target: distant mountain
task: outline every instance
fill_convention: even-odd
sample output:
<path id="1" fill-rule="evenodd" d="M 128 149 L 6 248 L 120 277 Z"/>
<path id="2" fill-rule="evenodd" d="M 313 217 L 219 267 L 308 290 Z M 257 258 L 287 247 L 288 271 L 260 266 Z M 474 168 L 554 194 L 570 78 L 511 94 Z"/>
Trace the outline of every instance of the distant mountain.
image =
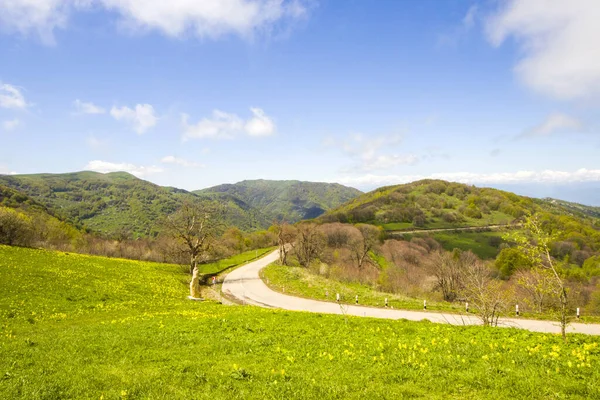
<path id="1" fill-rule="evenodd" d="M 342 204 L 362 194 L 359 190 L 334 183 L 305 182 L 293 180 L 286 181 L 264 180 L 247 180 L 234 184 L 225 184 L 193 192 L 201 195 L 228 194 L 237 198 L 259 210 L 271 221 L 278 219 L 283 219 L 289 222 L 296 222 L 300 220 L 316 218 L 325 212 Z"/>
<path id="2" fill-rule="evenodd" d="M 561 199 L 565 201 L 593 206 L 600 207 L 600 182 L 574 182 L 572 183 L 538 183 L 516 184 L 493 184 L 492 186 L 499 189 L 509 191 L 521 195 L 539 198 L 548 198 Z"/>
<path id="3" fill-rule="evenodd" d="M 559 206 L 564 209 L 572 212 L 572 213 L 581 217 L 586 217 L 600 218 L 600 207 L 589 206 L 557 199 L 549 198 L 542 199 L 550 204 Z"/>
<path id="4" fill-rule="evenodd" d="M 32 201 L 44 207 L 51 214 L 82 228 L 110 236 L 116 235 L 125 231 L 135 237 L 153 236 L 160 230 L 159 223 L 161 219 L 177 210 L 183 202 L 202 202 L 211 200 L 210 196 L 200 196 L 180 189 L 159 186 L 137 178 L 129 173 L 121 172 L 104 174 L 85 171 L 65 174 L 0 175 L 0 184 L 25 196 Z M 228 225 L 236 226 L 243 230 L 263 229 L 269 226 L 267 220 L 261 213 L 239 199 L 231 197 L 221 197 L 219 202 L 225 209 L 225 218 Z"/>

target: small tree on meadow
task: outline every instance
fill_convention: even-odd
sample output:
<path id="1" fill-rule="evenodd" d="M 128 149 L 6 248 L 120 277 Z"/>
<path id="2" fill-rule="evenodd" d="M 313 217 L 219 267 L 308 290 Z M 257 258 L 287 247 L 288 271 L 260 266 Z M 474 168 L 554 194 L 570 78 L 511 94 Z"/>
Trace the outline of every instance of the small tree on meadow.
<path id="1" fill-rule="evenodd" d="M 200 295 L 198 263 L 201 259 L 206 257 L 219 228 L 219 214 L 218 209 L 215 205 L 184 203 L 178 211 L 166 218 L 165 225 L 166 230 L 184 246 L 184 251 L 188 254 L 190 265 L 190 273 L 193 275 L 190 283 L 190 296 L 197 299 Z"/>
<path id="2" fill-rule="evenodd" d="M 516 231 L 505 236 L 507 240 L 515 242 L 519 248 L 531 263 L 533 267 L 547 272 L 551 283 L 547 288 L 550 296 L 558 302 L 558 309 L 561 331 L 564 340 L 566 341 L 566 328 L 569 322 L 568 315 L 568 311 L 569 297 L 566 282 L 562 276 L 556 261 L 552 257 L 550 253 L 551 249 L 551 244 L 560 236 L 560 232 L 552 231 L 548 228 L 544 226 L 536 215 L 530 215 L 525 218 L 522 231 Z"/>
<path id="3" fill-rule="evenodd" d="M 490 268 L 483 262 L 474 257 L 463 257 L 461 264 L 462 284 L 461 293 L 469 302 L 482 322 L 484 326 L 497 326 L 499 317 L 506 312 L 509 306 L 512 294 L 503 288 L 503 282 L 493 278 Z"/>

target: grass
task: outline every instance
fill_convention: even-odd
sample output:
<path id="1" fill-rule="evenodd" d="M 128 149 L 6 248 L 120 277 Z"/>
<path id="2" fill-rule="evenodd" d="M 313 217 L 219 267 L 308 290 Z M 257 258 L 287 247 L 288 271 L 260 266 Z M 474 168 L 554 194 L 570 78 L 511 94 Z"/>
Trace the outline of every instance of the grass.
<path id="1" fill-rule="evenodd" d="M 429 398 L 447 399 L 528 398 L 534 399 L 561 398 L 583 399 L 600 397 L 600 351 L 597 337 L 571 335 L 567 345 L 556 335 L 532 333 L 510 329 L 436 325 L 425 322 L 391 321 L 290 312 L 185 300 L 188 279 L 179 266 L 113 259 L 0 246 L 0 399 L 232 399 L 328 399 Z"/>
<path id="2" fill-rule="evenodd" d="M 370 286 L 357 283 L 342 282 L 315 274 L 302 267 L 294 267 L 272 264 L 261 271 L 262 278 L 273 290 L 291 295 L 325 301 L 336 302 L 336 293 L 340 294 L 342 303 L 354 304 L 358 294 L 359 304 L 367 306 L 384 307 L 386 297 L 389 307 L 412 310 L 423 310 L 423 300 L 427 300 L 427 309 L 431 311 L 442 311 L 457 312 L 462 311 L 462 306 L 445 302 L 434 301 L 430 298 L 417 299 L 401 295 L 377 291 Z"/>
<path id="3" fill-rule="evenodd" d="M 492 211 L 488 214 L 486 214 L 480 219 L 465 217 L 464 221 L 457 223 L 450 223 L 438 218 L 431 216 L 429 212 L 425 213 L 428 217 L 427 222 L 424 227 L 417 227 L 411 222 L 399 222 L 380 224 L 381 227 L 386 231 L 419 230 L 440 229 L 451 229 L 475 227 L 485 227 L 491 225 L 507 225 L 514 221 L 513 217 L 497 211 Z"/>
<path id="4" fill-rule="evenodd" d="M 464 251 L 470 250 L 482 259 L 495 259 L 495 258 L 499 252 L 499 248 L 489 243 L 492 237 L 497 237 L 501 239 L 505 232 L 438 232 L 429 234 L 440 243 L 445 250 L 451 251 L 456 248 L 460 249 Z"/>

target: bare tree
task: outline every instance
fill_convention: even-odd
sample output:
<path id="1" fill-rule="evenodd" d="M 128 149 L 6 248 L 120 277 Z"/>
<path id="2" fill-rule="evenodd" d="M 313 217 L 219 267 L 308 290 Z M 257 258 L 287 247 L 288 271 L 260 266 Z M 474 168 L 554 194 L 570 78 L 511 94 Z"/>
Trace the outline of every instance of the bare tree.
<path id="1" fill-rule="evenodd" d="M 436 288 L 441 290 L 444 300 L 449 301 L 453 301 L 457 298 L 462 285 L 461 264 L 458 258 L 460 256 L 456 253 L 452 253 L 441 250 L 434 253 L 431 258 L 430 267 L 432 273 L 435 277 L 436 281 Z"/>
<path id="2" fill-rule="evenodd" d="M 534 267 L 547 270 L 552 277 L 554 283 L 551 287 L 551 296 L 559 302 L 558 311 L 563 339 L 566 341 L 566 328 L 569 322 L 568 315 L 568 289 L 566 285 L 566 281 L 561 277 L 558 266 L 550 253 L 552 243 L 557 241 L 561 232 L 553 232 L 548 228 L 544 226 L 536 215 L 531 215 L 525 218 L 522 231 L 516 231 L 506 235 L 506 238 L 516 243 L 518 247 L 531 262 Z"/>
<path id="3" fill-rule="evenodd" d="M 283 221 L 275 221 L 272 226 L 277 236 L 277 241 L 279 249 L 279 256 L 281 265 L 287 265 L 288 261 L 288 253 L 293 246 L 295 240 L 297 235 L 297 229 L 293 226 Z"/>
<path id="4" fill-rule="evenodd" d="M 308 267 L 312 261 L 320 255 L 323 248 L 325 240 L 323 235 L 319 230 L 317 225 L 313 223 L 300 223 L 297 228 L 298 235 L 297 236 L 297 241 L 294 250 L 300 264 L 305 267 Z"/>
<path id="5" fill-rule="evenodd" d="M 547 269 L 537 267 L 530 270 L 522 270 L 517 272 L 516 277 L 519 286 L 523 288 L 528 295 L 529 299 L 528 300 L 539 314 L 544 311 L 544 306 L 551 301 L 552 294 L 560 289 L 556 287 L 556 280 L 553 274 Z"/>
<path id="6" fill-rule="evenodd" d="M 368 254 L 380 243 L 382 230 L 375 226 L 367 224 L 357 224 L 356 227 L 360 235 L 349 241 L 349 247 L 352 252 L 352 257 L 359 269 L 363 267 L 364 263 L 370 261 Z"/>
<path id="7" fill-rule="evenodd" d="M 464 257 L 461 264 L 462 280 L 462 284 L 461 293 L 469 302 L 482 322 L 484 326 L 497 326 L 499 317 L 508 309 L 511 296 L 510 292 L 503 289 L 503 282 L 493 278 L 490 270 L 486 264 L 475 258 L 471 257 Z"/>
<path id="8" fill-rule="evenodd" d="M 219 221 L 218 210 L 216 206 L 204 204 L 194 204 L 185 202 L 178 211 L 166 218 L 165 225 L 167 231 L 182 243 L 186 252 L 189 256 L 190 270 L 192 277 L 190 284 L 190 296 L 197 299 L 200 295 L 198 264 L 202 257 L 206 257 L 219 227 Z"/>

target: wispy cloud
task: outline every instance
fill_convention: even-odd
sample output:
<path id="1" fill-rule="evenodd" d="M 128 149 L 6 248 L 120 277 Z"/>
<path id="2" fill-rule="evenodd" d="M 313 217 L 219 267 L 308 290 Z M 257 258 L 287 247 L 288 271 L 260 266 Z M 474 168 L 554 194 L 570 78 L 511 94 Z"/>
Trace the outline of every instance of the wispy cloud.
<path id="1" fill-rule="evenodd" d="M 91 135 L 87 137 L 86 142 L 89 147 L 96 150 L 101 149 L 107 147 L 109 141 L 97 138 L 95 135 Z"/>
<path id="2" fill-rule="evenodd" d="M 274 123 L 272 119 L 266 115 L 266 114 L 262 109 L 258 108 L 250 108 L 251 112 L 253 113 L 253 117 L 248 120 L 244 125 L 244 129 L 247 134 L 251 136 L 267 136 L 271 135 L 275 132 L 276 128 Z"/>
<path id="3" fill-rule="evenodd" d="M 460 41 L 464 39 L 466 36 L 476 24 L 479 11 L 477 4 L 470 6 L 467 10 L 460 23 L 452 29 L 447 32 L 443 33 L 438 36 L 438 46 L 443 46 L 454 47 L 458 45 Z"/>
<path id="4" fill-rule="evenodd" d="M 158 173 L 163 172 L 162 168 L 154 166 L 140 166 L 128 163 L 114 163 L 106 161 L 98 160 L 93 160 L 88 163 L 84 168 L 86 170 L 98 172 L 102 173 L 117 172 L 123 171 L 139 177 L 143 177 L 154 174 Z"/>
<path id="5" fill-rule="evenodd" d="M 600 94 L 600 48 L 597 44 L 597 39 L 600 35 L 600 8 L 597 0 L 574 0 L 564 1 L 542 0 L 532 0 L 524 1 L 511 0 L 502 2 L 498 11 L 487 20 L 486 27 L 489 40 L 495 46 L 499 46 L 509 38 L 514 37 L 522 55 L 515 68 L 516 74 L 524 84 L 536 91 L 554 98 L 567 100 L 592 97 L 597 98 Z"/>
<path id="6" fill-rule="evenodd" d="M 200 167 L 204 167 L 204 165 L 200 163 L 195 162 L 180 158 L 170 155 L 171 156 L 166 156 L 161 159 L 161 163 L 168 164 L 173 164 L 182 166 L 187 167 L 192 167 L 196 168 Z"/>
<path id="7" fill-rule="evenodd" d="M 10 109 L 24 109 L 29 105 L 26 101 L 24 96 L 20 90 L 20 89 L 13 85 L 4 83 L 0 83 L 0 107 Z"/>
<path id="8" fill-rule="evenodd" d="M 526 183 L 560 183 L 583 182 L 593 182 L 600 181 L 600 170 L 588 169 L 583 168 L 578 170 L 569 172 L 569 171 L 546 170 L 540 171 L 523 171 L 500 173 L 478 173 L 466 172 L 444 173 L 436 173 L 425 175 L 380 175 L 368 174 L 360 176 L 346 176 L 339 179 L 340 183 L 351 185 L 377 186 L 384 185 L 400 184 L 425 179 L 439 179 L 463 183 L 476 184 L 503 184 Z"/>
<path id="9" fill-rule="evenodd" d="M 187 35 L 214 38 L 229 34 L 234 34 L 249 38 L 258 33 L 268 33 L 280 25 L 305 17 L 309 8 L 305 0 L 188 0 L 153 1 L 139 0 L 30 0 L 26 1 L 0 0 L 0 25 L 6 30 L 26 35 L 34 34 L 40 37 L 42 41 L 48 44 L 54 44 L 54 30 L 67 28 L 70 15 L 78 11 L 90 11 L 104 9 L 119 17 L 119 25 L 127 30 L 134 30 L 138 32 L 157 31 L 172 37 L 182 37 Z"/>
<path id="10" fill-rule="evenodd" d="M 140 135 L 144 133 L 149 129 L 155 126 L 158 120 L 155 114 L 155 111 L 152 105 L 148 104 L 137 104 L 133 109 L 125 106 L 119 108 L 115 107 L 111 107 L 110 113 L 112 117 L 119 121 L 125 121 L 132 125 L 133 129 Z"/>
<path id="11" fill-rule="evenodd" d="M 565 133 L 581 132 L 584 127 L 583 123 L 578 119 L 562 113 L 555 113 L 550 115 L 541 123 L 529 129 L 528 129 L 518 136 L 518 138 L 529 137 L 546 137 L 554 134 Z"/>
<path id="12" fill-rule="evenodd" d="M 325 138 L 322 143 L 325 147 L 339 149 L 352 158 L 355 164 L 351 169 L 367 171 L 389 169 L 401 165 L 410 165 L 415 164 L 419 161 L 419 157 L 413 154 L 398 154 L 391 150 L 402 142 L 402 135 L 398 134 L 383 136 L 370 137 L 362 134 L 353 134 L 340 140 L 332 137 Z"/>
<path id="13" fill-rule="evenodd" d="M 5 131 L 12 131 L 17 128 L 20 124 L 20 123 L 19 119 L 14 119 L 10 120 L 6 120 L 2 122 L 2 126 Z"/>
<path id="14" fill-rule="evenodd" d="M 0 165 L 0 175 L 15 175 L 18 173 L 15 171 L 11 170 L 4 165 Z"/>
<path id="15" fill-rule="evenodd" d="M 90 102 L 84 102 L 78 99 L 74 101 L 74 105 L 77 113 L 82 114 L 103 114 L 107 111 L 105 109 L 94 104 Z"/>
<path id="16" fill-rule="evenodd" d="M 276 126 L 272 119 L 260 108 L 250 108 L 253 115 L 248 120 L 244 120 L 235 114 L 225 112 L 218 110 L 214 110 L 211 117 L 202 119 L 194 125 L 189 123 L 189 115 L 185 114 L 180 115 L 184 131 L 183 136 L 183 140 L 194 139 L 232 139 L 241 134 L 245 134 L 249 136 L 268 136 L 276 133 Z"/>

